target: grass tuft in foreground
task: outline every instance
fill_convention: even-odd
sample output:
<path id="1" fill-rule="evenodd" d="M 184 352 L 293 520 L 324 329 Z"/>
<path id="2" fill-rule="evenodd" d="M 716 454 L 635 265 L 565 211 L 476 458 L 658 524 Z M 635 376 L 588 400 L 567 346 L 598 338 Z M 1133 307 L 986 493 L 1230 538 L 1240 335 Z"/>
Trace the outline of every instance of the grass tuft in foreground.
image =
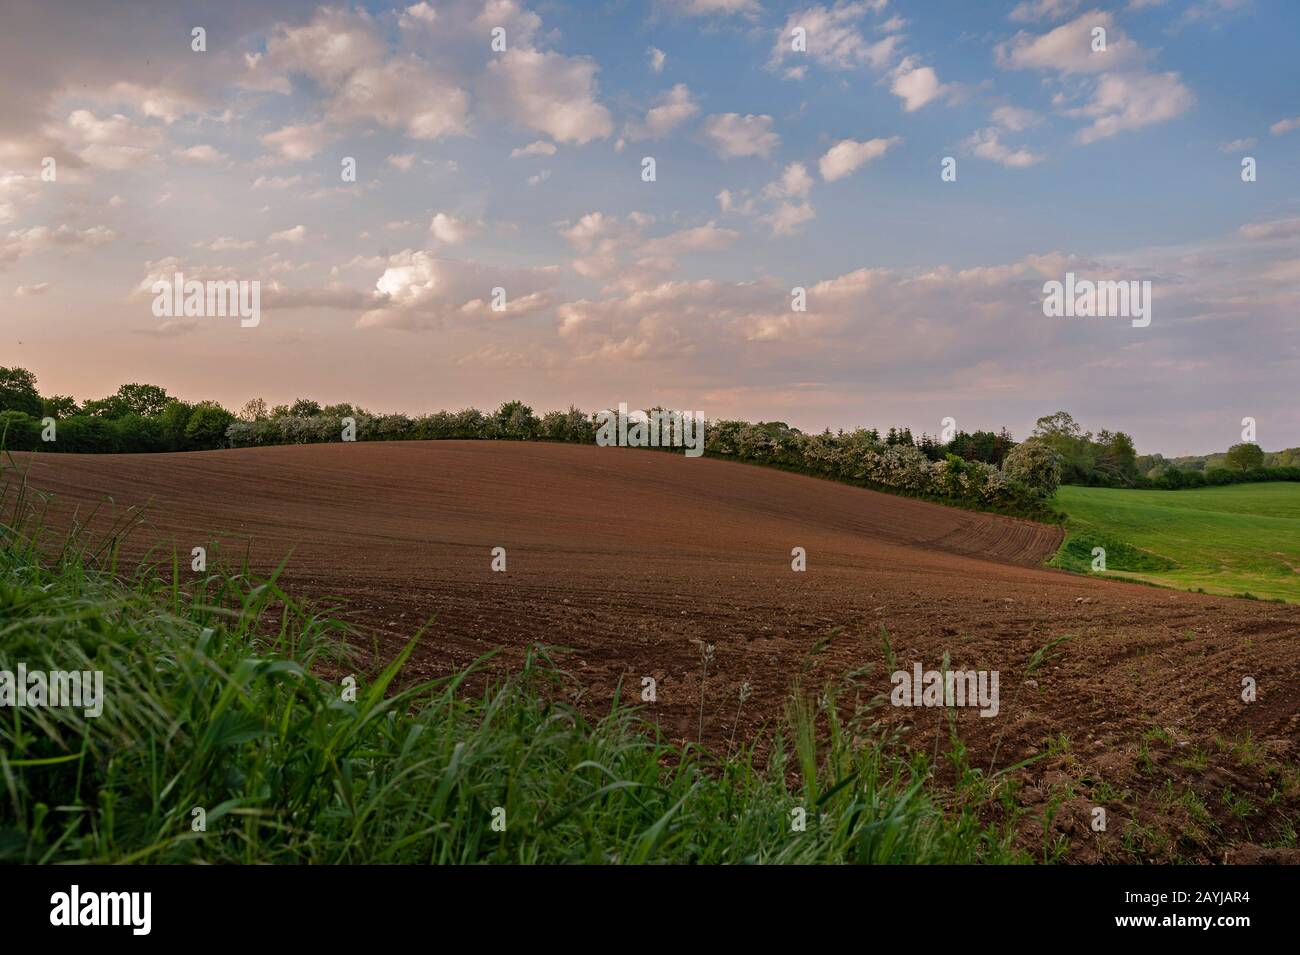
<path id="1" fill-rule="evenodd" d="M 464 675 L 396 690 L 399 672 L 421 635 L 347 703 L 339 686 L 312 675 L 314 665 L 342 652 L 346 625 L 290 599 L 273 576 L 259 581 L 244 573 L 215 573 L 181 588 L 175 563 L 167 573 L 145 566 L 123 575 L 111 540 L 96 549 L 71 536 L 58 547 L 38 547 L 40 512 L 13 471 L 0 471 L 0 670 L 102 670 L 106 699 L 101 717 L 72 708 L 0 707 L 0 862 L 301 863 L 645 862 L 884 863 L 1012 861 L 1008 835 L 981 824 L 973 808 L 940 810 L 925 759 L 893 754 L 862 712 L 845 722 L 831 692 L 795 699 L 786 724 L 774 729 L 762 761 L 751 748 L 723 760 L 665 743 L 635 709 L 619 703 L 595 722 L 563 703 L 566 674 L 539 648 L 519 670 L 478 695 L 466 691 Z M 806 810 L 806 831 L 791 831 L 796 808 Z"/>

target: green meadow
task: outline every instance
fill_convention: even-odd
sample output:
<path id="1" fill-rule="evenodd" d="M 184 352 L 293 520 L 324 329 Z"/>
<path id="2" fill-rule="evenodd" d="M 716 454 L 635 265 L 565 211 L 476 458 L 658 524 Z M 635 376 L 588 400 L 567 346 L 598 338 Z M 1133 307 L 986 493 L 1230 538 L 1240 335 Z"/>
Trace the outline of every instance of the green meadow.
<path id="1" fill-rule="evenodd" d="M 1056 504 L 1066 515 L 1067 538 L 1051 564 L 1071 570 L 1091 573 L 1093 547 L 1106 548 L 1106 574 L 1192 590 L 1300 602 L 1300 482 L 1272 482 L 1169 491 L 1154 491 L 1064 486 L 1057 491 Z"/>

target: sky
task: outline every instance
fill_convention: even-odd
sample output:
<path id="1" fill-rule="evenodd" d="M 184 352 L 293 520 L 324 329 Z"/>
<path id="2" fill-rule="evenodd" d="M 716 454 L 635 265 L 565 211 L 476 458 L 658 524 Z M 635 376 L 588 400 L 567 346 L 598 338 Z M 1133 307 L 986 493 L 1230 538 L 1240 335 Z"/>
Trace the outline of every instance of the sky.
<path id="1" fill-rule="evenodd" d="M 522 399 L 537 409 L 664 406 L 722 419 L 782 420 L 807 430 L 898 425 L 937 435 L 948 416 L 963 430 L 1008 428 L 1022 439 L 1040 416 L 1067 409 L 1088 429 L 1127 430 L 1142 452 L 1207 453 L 1236 443 L 1249 416 L 1266 450 L 1300 445 L 1300 2 L 1289 0 L 872 0 L 808 5 L 755 0 L 590 0 L 580 3 L 495 0 L 339 5 L 270 0 L 105 3 L 0 1 L 0 363 L 33 370 L 43 393 L 100 398 L 128 380 L 151 382 L 189 400 L 290 402 L 299 396 L 412 414 Z M 153 283 L 180 272 L 188 279 L 259 281 L 261 320 L 250 328 L 231 316 L 155 316 Z M 1044 315 L 1044 283 L 1079 278 L 1151 282 L 1151 321 Z"/>

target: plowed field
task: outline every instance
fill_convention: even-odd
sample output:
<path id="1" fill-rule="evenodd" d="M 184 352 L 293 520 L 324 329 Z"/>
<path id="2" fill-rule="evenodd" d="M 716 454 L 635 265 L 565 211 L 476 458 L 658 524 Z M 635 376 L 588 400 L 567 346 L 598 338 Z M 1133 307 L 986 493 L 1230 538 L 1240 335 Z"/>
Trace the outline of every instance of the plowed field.
<path id="1" fill-rule="evenodd" d="M 186 567 L 191 547 L 218 542 L 223 555 L 250 553 L 264 571 L 293 551 L 286 580 L 304 595 L 345 597 L 355 618 L 391 653 L 426 619 L 437 615 L 412 664 L 420 675 L 446 673 L 499 646 L 506 664 L 533 641 L 564 647 L 587 706 L 599 711 L 622 680 L 626 695 L 638 696 L 643 675 L 656 678 L 658 701 L 649 709 L 669 736 L 694 739 L 701 708 L 702 646 L 715 647 L 702 692 L 706 744 L 750 737 L 781 710 L 796 675 L 813 687 L 857 669 L 865 696 L 891 691 L 881 633 L 886 632 L 899 669 L 938 669 L 946 651 L 954 668 L 1000 671 L 1000 714 L 991 719 L 963 709 L 955 724 L 976 765 L 998 769 L 1039 756 L 1014 774 L 1025 845 L 1049 845 L 1064 834 L 1071 859 L 1141 858 L 1219 861 L 1293 856 L 1300 805 L 1300 607 L 1199 595 L 1095 579 L 1042 568 L 1061 540 L 1056 527 L 939 506 L 770 469 L 677 454 L 565 445 L 440 441 L 340 444 L 141 456 L 21 455 L 33 487 L 54 492 L 56 523 L 110 497 L 118 509 L 148 503 L 147 520 L 131 545 L 175 544 Z M 946 751 L 950 736 L 941 710 L 894 708 L 880 710 L 919 749 Z M 1035 650 L 1060 637 L 1069 637 L 1032 673 L 1027 669 Z M 1091 806 L 1108 806 L 1107 832 L 1090 831 Z M 491 571 L 491 550 L 506 549 L 506 572 Z M 790 569 L 794 547 L 806 549 L 807 572 Z M 1254 703 L 1240 698 L 1245 676 L 1259 687 Z M 754 695 L 737 705 L 744 682 Z"/>

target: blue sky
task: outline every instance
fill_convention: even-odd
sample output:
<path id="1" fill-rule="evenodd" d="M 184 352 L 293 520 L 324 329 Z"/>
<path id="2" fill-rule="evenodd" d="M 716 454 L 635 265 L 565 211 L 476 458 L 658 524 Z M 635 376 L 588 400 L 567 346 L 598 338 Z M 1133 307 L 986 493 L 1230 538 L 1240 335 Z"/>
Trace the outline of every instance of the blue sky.
<path id="1" fill-rule="evenodd" d="M 775 3 L 747 0 L 582 3 L 456 0 L 410 4 L 138 3 L 108 19 L 94 3 L 47 6 L 18 0 L 0 45 L 0 363 L 31 367 L 45 391 L 93 398 L 128 380 L 150 380 L 188 398 L 355 401 L 377 410 L 417 411 L 522 398 L 538 408 L 663 404 L 721 417 L 781 419 L 809 429 L 898 424 L 934 433 L 947 415 L 967 429 L 1007 426 L 1023 437 L 1037 416 L 1068 408 L 1088 427 L 1129 430 L 1143 450 L 1203 453 L 1238 441 L 1242 416 L 1256 417 L 1265 448 L 1299 445 L 1297 317 L 1300 305 L 1300 5 L 1269 0 Z M 222 318 L 156 319 L 148 284 L 179 269 L 194 278 L 260 280 L 265 314 L 255 329 Z M 1154 322 L 1142 330 L 1121 319 L 1046 319 L 1041 286 L 1067 273 L 1153 283 Z M 792 287 L 808 289 L 808 312 L 790 310 Z M 504 313 L 486 305 L 496 286 L 509 293 Z M 343 157 L 357 160 L 357 182 L 340 180 Z M 807 31 L 807 52 L 789 49 L 794 27 Z M 957 182 L 940 180 L 943 158 L 956 159 Z M 1257 181 L 1241 181 L 1243 156 L 1257 162 Z M 641 181 L 642 158 L 654 157 L 656 181 Z M 505 29 L 506 50 L 491 49 L 492 28 Z M 205 29 L 206 50 L 191 49 L 193 27 Z M 1094 29 L 1106 30 L 1107 50 L 1091 50 Z M 55 182 L 40 176 L 46 158 L 58 163 Z"/>

